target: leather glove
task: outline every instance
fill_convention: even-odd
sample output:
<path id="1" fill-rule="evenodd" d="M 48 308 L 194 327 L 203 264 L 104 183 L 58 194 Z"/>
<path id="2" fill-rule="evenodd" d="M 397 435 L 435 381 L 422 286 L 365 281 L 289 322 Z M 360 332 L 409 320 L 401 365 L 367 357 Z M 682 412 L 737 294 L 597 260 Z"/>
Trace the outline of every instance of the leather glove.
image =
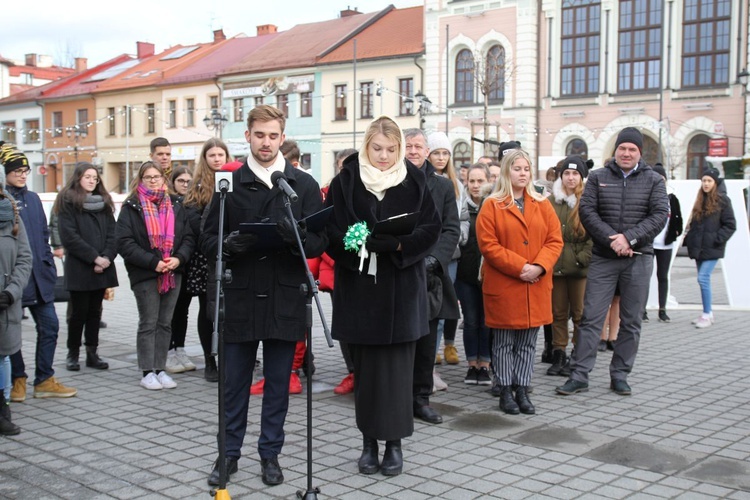
<path id="1" fill-rule="evenodd" d="M 434 273 L 440 266 L 440 264 L 436 257 L 432 256 L 433 255 L 429 255 L 425 258 L 425 262 L 426 270 L 429 272 Z"/>
<path id="2" fill-rule="evenodd" d="M 0 292 L 0 310 L 4 310 L 8 308 L 9 306 L 13 304 L 14 301 L 12 295 L 7 291 L 4 291 Z"/>
<path id="3" fill-rule="evenodd" d="M 247 252 L 257 243 L 258 237 L 257 235 L 249 233 L 240 233 L 237 230 L 233 231 L 224 239 L 223 252 L 226 256 L 230 256 Z"/>
<path id="4" fill-rule="evenodd" d="M 369 235 L 365 245 L 367 250 L 376 253 L 396 252 L 400 243 L 397 237 L 390 235 Z"/>
<path id="5" fill-rule="evenodd" d="M 295 249 L 297 248 L 297 242 L 292 221 L 287 217 L 286 217 L 277 223 L 277 232 L 281 237 L 285 244 Z M 303 220 L 297 223 L 300 238 L 303 244 L 306 242 L 306 224 Z"/>

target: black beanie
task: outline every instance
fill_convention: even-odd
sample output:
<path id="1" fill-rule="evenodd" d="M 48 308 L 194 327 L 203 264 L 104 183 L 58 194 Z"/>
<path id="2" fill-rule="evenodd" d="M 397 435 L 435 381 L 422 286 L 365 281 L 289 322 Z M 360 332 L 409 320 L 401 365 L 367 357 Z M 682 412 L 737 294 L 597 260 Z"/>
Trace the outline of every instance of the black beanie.
<path id="1" fill-rule="evenodd" d="M 518 141 L 508 141 L 500 144 L 498 151 L 498 160 L 502 161 L 504 155 L 506 151 L 514 150 L 517 149 L 521 149 L 521 143 Z"/>
<path id="2" fill-rule="evenodd" d="M 662 164 L 660 163 L 656 163 L 652 168 L 655 172 L 662 176 L 662 177 L 667 178 L 666 172 Z"/>
<path id="3" fill-rule="evenodd" d="M 717 185 L 719 184 L 721 180 L 720 177 L 720 173 L 717 169 L 713 168 L 708 168 L 702 173 L 701 178 L 706 176 L 710 177 L 714 180 Z"/>
<path id="4" fill-rule="evenodd" d="M 587 165 L 581 157 L 580 155 L 570 155 L 563 160 L 560 164 L 560 170 L 559 175 L 562 176 L 563 172 L 567 170 L 576 170 L 580 174 L 582 178 L 586 178 L 588 174 L 588 169 Z"/>
<path id="5" fill-rule="evenodd" d="M 642 151 L 643 145 L 643 136 L 641 132 L 637 129 L 632 127 L 627 127 L 620 131 L 617 137 L 615 145 L 616 150 L 620 144 L 627 143 L 631 143 L 637 146 L 640 152 Z"/>

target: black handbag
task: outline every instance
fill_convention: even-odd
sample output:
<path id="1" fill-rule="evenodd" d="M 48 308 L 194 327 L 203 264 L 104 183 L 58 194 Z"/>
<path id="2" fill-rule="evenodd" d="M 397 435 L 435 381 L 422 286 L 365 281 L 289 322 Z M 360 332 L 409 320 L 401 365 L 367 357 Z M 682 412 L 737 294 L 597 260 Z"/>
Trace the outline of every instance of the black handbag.
<path id="1" fill-rule="evenodd" d="M 65 283 L 65 276 L 57 276 L 56 281 L 54 288 L 54 302 L 68 302 L 70 299 L 70 291 L 66 290 Z"/>

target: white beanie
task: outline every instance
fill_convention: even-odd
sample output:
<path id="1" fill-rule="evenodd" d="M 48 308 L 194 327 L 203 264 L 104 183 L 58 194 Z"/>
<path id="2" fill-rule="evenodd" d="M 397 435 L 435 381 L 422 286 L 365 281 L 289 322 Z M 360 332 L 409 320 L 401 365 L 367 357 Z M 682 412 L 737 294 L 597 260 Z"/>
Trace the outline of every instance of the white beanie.
<path id="1" fill-rule="evenodd" d="M 451 153 L 452 153 L 452 149 L 450 141 L 447 136 L 444 132 L 432 132 L 428 137 L 428 146 L 430 151 L 434 151 L 440 149 L 444 149 Z"/>

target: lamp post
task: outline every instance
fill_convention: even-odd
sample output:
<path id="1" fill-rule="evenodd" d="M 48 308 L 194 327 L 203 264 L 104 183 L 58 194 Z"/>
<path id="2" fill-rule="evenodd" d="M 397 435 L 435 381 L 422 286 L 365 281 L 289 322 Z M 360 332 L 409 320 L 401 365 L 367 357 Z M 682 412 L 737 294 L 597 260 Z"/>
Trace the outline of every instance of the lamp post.
<path id="1" fill-rule="evenodd" d="M 419 104 L 417 110 L 419 117 L 419 123 L 420 129 L 423 129 L 425 121 L 424 116 L 430 112 L 430 107 L 432 103 L 429 98 L 420 91 L 415 94 L 415 98 L 417 99 Z"/>
<path id="2" fill-rule="evenodd" d="M 88 134 L 86 127 L 77 124 L 66 130 L 66 134 L 68 138 L 74 137 L 75 141 L 74 151 L 75 163 L 78 164 L 78 156 L 79 146 L 78 146 L 80 138 L 86 138 Z"/>
<path id="3" fill-rule="evenodd" d="M 212 109 L 210 115 L 211 116 L 207 115 L 203 120 L 205 126 L 210 130 L 214 130 L 217 137 L 221 137 L 223 126 L 228 120 L 226 116 L 221 113 L 218 109 Z"/>

